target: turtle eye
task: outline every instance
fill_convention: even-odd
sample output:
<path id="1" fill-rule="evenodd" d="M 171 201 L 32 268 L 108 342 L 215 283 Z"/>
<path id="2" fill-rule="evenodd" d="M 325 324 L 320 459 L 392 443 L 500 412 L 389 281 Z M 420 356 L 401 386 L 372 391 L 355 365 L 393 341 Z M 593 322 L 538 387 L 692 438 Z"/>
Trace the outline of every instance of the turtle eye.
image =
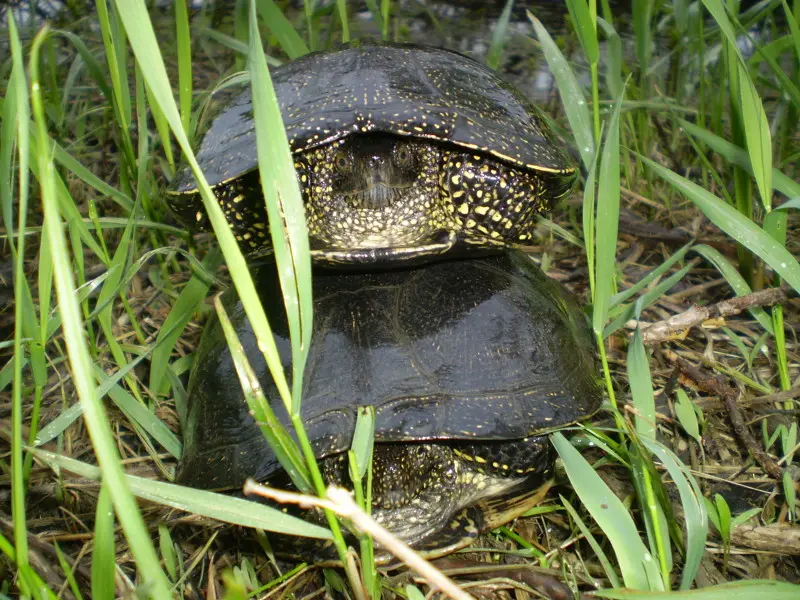
<path id="1" fill-rule="evenodd" d="M 396 166 L 402 168 L 408 168 L 413 166 L 414 160 L 414 155 L 410 144 L 406 143 L 399 143 L 395 146 L 393 159 Z"/>
<path id="2" fill-rule="evenodd" d="M 338 150 L 335 154 L 333 160 L 335 167 L 339 172 L 344 173 L 349 173 L 352 169 L 352 163 L 351 158 L 348 152 L 344 150 Z"/>

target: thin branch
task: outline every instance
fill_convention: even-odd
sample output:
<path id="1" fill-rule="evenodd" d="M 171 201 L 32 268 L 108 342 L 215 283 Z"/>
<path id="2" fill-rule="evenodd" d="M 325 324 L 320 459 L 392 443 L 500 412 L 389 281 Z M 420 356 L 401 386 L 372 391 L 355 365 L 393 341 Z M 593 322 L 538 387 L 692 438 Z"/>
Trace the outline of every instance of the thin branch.
<path id="1" fill-rule="evenodd" d="M 769 456 L 752 435 L 745 422 L 738 405 L 740 393 L 720 378 L 708 374 L 671 351 L 667 351 L 663 355 L 679 368 L 681 372 L 696 382 L 699 388 L 705 392 L 716 396 L 722 399 L 728 411 L 732 427 L 740 440 L 764 471 L 777 480 L 782 480 L 783 472 L 773 458 Z"/>
<path id="2" fill-rule="evenodd" d="M 724 317 L 735 315 L 753 307 L 770 306 L 782 303 L 797 295 L 793 290 L 789 291 L 779 288 L 771 288 L 725 300 L 709 306 L 694 306 L 686 311 L 675 315 L 665 320 L 650 324 L 641 323 L 643 340 L 645 344 L 652 344 L 664 341 L 686 338 L 691 328 L 714 319 L 724 319 Z"/>

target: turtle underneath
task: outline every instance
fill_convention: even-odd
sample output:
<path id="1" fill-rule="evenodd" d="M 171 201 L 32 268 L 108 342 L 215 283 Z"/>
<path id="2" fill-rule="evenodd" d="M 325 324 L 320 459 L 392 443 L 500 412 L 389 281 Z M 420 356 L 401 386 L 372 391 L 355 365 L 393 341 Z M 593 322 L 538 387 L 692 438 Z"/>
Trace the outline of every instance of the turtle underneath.
<path id="1" fill-rule="evenodd" d="M 553 461 L 546 432 L 591 416 L 602 400 L 593 346 L 584 314 L 561 286 L 547 277 L 522 253 L 513 251 L 472 260 L 444 261 L 423 267 L 377 272 L 314 272 L 314 326 L 305 372 L 301 415 L 310 441 L 328 482 L 349 484 L 345 459 L 352 440 L 359 406 L 374 406 L 375 426 L 373 516 L 412 546 L 438 555 L 468 544 L 481 531 L 504 524 L 529 508 L 535 491 Z M 184 428 L 184 452 L 178 475 L 178 483 L 208 489 L 239 489 L 247 476 L 274 483 L 286 476 L 247 409 L 218 321 L 208 325 L 196 356 L 190 381 Z M 223 296 L 227 310 L 267 398 L 283 425 L 290 422 L 236 295 L 230 291 Z M 290 373 L 290 344 L 275 267 L 270 264 L 253 273 L 286 371 Z"/>

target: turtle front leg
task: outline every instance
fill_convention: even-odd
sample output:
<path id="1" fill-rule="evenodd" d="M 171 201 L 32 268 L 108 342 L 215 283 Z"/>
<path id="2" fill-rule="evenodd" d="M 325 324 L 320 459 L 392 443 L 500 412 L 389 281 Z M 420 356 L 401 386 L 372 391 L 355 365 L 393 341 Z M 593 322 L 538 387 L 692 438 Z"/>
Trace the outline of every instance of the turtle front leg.
<path id="1" fill-rule="evenodd" d="M 530 240 L 536 221 L 535 216 L 550 209 L 552 202 L 559 194 L 553 194 L 552 182 L 547 181 L 546 175 L 526 172 L 506 165 L 495 159 L 467 152 L 444 152 L 439 184 L 440 191 L 458 231 L 464 242 L 468 244 L 490 244 L 498 246 L 524 244 Z"/>

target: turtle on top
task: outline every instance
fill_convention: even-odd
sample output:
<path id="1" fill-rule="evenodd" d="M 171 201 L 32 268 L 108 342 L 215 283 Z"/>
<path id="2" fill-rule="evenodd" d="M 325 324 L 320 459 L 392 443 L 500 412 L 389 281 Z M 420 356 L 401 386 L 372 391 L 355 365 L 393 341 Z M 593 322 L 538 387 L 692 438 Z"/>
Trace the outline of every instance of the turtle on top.
<path id="1" fill-rule="evenodd" d="M 412 261 L 467 248 L 496 248 L 527 243 L 538 215 L 571 190 L 576 178 L 576 168 L 555 142 L 541 112 L 487 67 L 450 50 L 398 44 L 372 44 L 355 42 L 332 51 L 309 54 L 271 71 L 305 204 L 313 260 L 320 263 L 386 263 Z M 269 251 L 269 233 L 258 174 L 250 90 L 236 97 L 215 117 L 196 155 L 245 254 L 257 256 Z M 202 228 L 209 226 L 192 172 L 187 168 L 178 174 L 168 192 L 168 203 L 183 220 Z"/>

